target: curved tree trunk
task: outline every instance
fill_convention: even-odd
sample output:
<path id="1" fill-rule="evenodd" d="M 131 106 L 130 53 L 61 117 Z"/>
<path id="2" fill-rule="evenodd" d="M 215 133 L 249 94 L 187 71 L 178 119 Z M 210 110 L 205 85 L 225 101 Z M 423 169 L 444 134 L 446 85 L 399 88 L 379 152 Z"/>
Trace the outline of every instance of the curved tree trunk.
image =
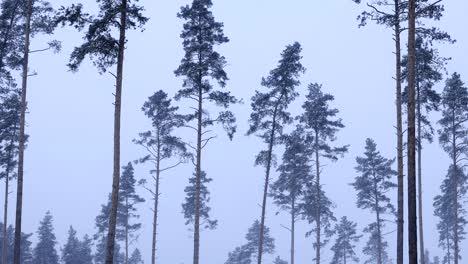
<path id="1" fill-rule="evenodd" d="M 33 0 L 28 0 L 27 5 L 27 9 L 25 31 L 25 41 L 22 76 L 21 110 L 20 119 L 19 149 L 18 164 L 17 187 L 16 217 L 15 222 L 15 230 L 14 253 L 14 264 L 20 264 L 21 240 L 22 209 L 23 195 L 24 158 L 25 140 L 25 117 L 27 105 L 26 99 L 28 75 L 29 59 L 30 36 L 31 28 L 31 21 Z"/>
<path id="2" fill-rule="evenodd" d="M 113 264 L 117 218 L 117 212 L 120 178 L 120 138 L 121 116 L 122 89 L 123 79 L 123 72 L 124 54 L 126 38 L 127 8 L 127 0 L 122 0 L 120 20 L 120 26 L 119 47 L 117 65 L 116 91 L 115 94 L 114 131 L 114 143 L 113 166 L 113 178 L 111 200 L 111 210 L 110 214 L 106 250 L 106 264 Z"/>
<path id="3" fill-rule="evenodd" d="M 398 169 L 397 184 L 397 253 L 397 264 L 403 264 L 404 238 L 404 187 L 403 141 L 402 114 L 402 84 L 401 67 L 402 69 L 401 60 L 401 40 L 400 17 L 400 0 L 394 0 L 395 20 L 394 34 L 395 38 L 396 71 L 396 103 L 397 125 L 397 165 Z"/>

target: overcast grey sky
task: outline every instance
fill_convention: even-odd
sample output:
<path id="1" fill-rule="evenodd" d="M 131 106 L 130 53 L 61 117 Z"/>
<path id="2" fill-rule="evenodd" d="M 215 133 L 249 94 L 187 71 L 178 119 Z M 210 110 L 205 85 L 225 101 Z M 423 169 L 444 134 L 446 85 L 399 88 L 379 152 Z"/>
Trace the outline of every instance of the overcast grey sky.
<path id="1" fill-rule="evenodd" d="M 373 219 L 372 215 L 355 207 L 356 193 L 350 185 L 355 176 L 355 157 L 363 152 L 365 139 L 372 136 L 386 157 L 395 157 L 394 58 L 391 31 L 374 24 L 359 30 L 356 19 L 362 8 L 347 0 L 312 1 L 308 0 L 214 0 L 214 14 L 217 20 L 225 23 L 225 33 L 232 41 L 218 49 L 227 58 L 228 88 L 247 103 L 233 107 L 238 119 L 238 132 L 232 142 L 218 129 L 219 137 L 205 149 L 202 168 L 215 180 L 210 184 L 212 216 L 219 220 L 219 227 L 213 231 L 203 231 L 201 235 L 201 262 L 207 264 L 224 264 L 228 252 L 243 242 L 247 229 L 260 215 L 260 203 L 264 173 L 262 168 L 253 166 L 256 153 L 265 147 L 257 137 L 245 137 L 250 109 L 250 98 L 260 86 L 260 81 L 275 65 L 284 46 L 298 40 L 303 46 L 303 64 L 307 69 L 299 89 L 301 96 L 291 108 L 294 114 L 300 113 L 307 85 L 312 82 L 322 83 L 325 91 L 336 96 L 335 104 L 346 126 L 338 135 L 337 144 L 351 144 L 350 152 L 341 161 L 325 166 L 323 177 L 326 192 L 336 205 L 335 213 L 338 218 L 344 215 L 359 223 L 360 231 Z M 56 233 L 60 244 L 64 243 L 69 225 L 73 225 L 80 235 L 95 233 L 94 220 L 111 189 L 112 163 L 113 96 L 114 82 L 112 75 L 100 75 L 88 60 L 76 75 L 65 68 L 71 49 L 81 42 L 81 34 L 71 29 L 58 31 L 55 37 L 63 42 L 63 51 L 59 54 L 32 54 L 31 66 L 39 75 L 31 78 L 28 94 L 29 108 L 27 132 L 30 136 L 25 162 L 24 231 L 34 233 L 45 212 L 50 209 L 54 217 Z M 131 142 L 139 133 L 149 128 L 149 123 L 140 110 L 147 97 L 161 88 L 172 96 L 181 86 L 181 80 L 173 75 L 183 55 L 180 34 L 182 22 L 175 16 L 181 5 L 189 4 L 190 0 L 141 0 L 150 19 L 143 33 L 137 31 L 129 33 L 125 62 L 122 127 L 122 165 L 143 156 L 145 151 Z M 192 263 L 192 233 L 184 223 L 181 206 L 184 198 L 184 189 L 193 170 L 192 165 L 187 164 L 165 174 L 161 184 L 161 189 L 158 257 L 161 263 L 171 264 Z M 453 58 L 448 67 L 449 72 L 458 71 L 468 83 L 468 33 L 467 0 L 446 0 L 446 14 L 439 25 L 457 40 L 457 44 L 440 47 L 441 55 Z M 438 237 L 432 203 L 450 161 L 436 142 L 424 148 L 424 184 L 426 245 L 433 255 L 442 253 L 437 247 Z M 267 224 L 276 240 L 277 254 L 288 260 L 289 233 L 279 225 L 289 223 L 286 213 L 275 214 L 278 209 L 269 202 L 267 210 Z M 143 227 L 137 244 L 149 264 L 151 242 L 151 203 L 139 206 Z M 301 220 L 297 233 L 297 263 L 309 263 L 313 257 L 312 240 L 303 236 L 311 227 Z M 53 0 L 55 6 L 81 1 L 87 8 L 96 9 L 94 0 Z M 148 177 L 149 166 L 137 166 L 136 178 Z M 395 236 L 393 232 L 387 236 L 390 246 L 390 256 L 394 256 Z M 190 131 L 179 131 L 186 140 L 195 140 Z M 32 48 L 43 47 L 43 38 L 35 38 Z M 331 252 L 326 248 L 323 259 L 325 264 L 331 259 Z M 385 232 L 391 232 L 397 227 L 388 223 Z M 363 237 L 358 249 L 359 255 L 367 237 Z M 468 260 L 468 250 L 462 250 L 463 258 Z M 465 240 L 460 248 L 466 249 L 468 244 Z M 138 190 L 149 200 L 143 188 Z M 441 90 L 444 83 L 439 83 L 436 88 Z M 434 114 L 433 121 L 440 117 Z"/>

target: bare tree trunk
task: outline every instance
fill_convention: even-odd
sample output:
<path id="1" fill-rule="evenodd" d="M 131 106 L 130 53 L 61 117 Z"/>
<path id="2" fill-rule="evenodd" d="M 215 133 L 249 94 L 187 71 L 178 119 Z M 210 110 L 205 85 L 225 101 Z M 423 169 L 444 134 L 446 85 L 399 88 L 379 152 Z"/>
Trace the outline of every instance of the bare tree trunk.
<path id="1" fill-rule="evenodd" d="M 24 165 L 25 134 L 25 119 L 27 104 L 26 100 L 27 86 L 28 75 L 29 59 L 30 35 L 33 0 L 28 0 L 27 5 L 27 9 L 25 31 L 25 42 L 23 63 L 22 82 L 21 105 L 20 123 L 19 146 L 18 171 L 17 180 L 17 196 L 16 209 L 15 230 L 14 253 L 14 264 L 20 264 L 21 240 L 22 209 L 23 197 L 23 187 Z"/>
<path id="2" fill-rule="evenodd" d="M 199 264 L 200 238 L 200 211 L 201 203 L 200 199 L 201 179 L 201 164 L 202 144 L 202 140 L 203 104 L 203 94 L 202 89 L 200 86 L 198 89 L 198 103 L 197 122 L 198 120 L 197 129 L 197 143 L 196 166 L 196 185 L 195 204 L 194 239 L 194 247 L 193 264 Z M 198 84 L 201 86 L 202 82 L 201 74 Z"/>
<path id="3" fill-rule="evenodd" d="M 423 210 L 422 187 L 422 144 L 421 125 L 422 127 L 421 120 L 422 116 L 421 111 L 421 105 L 420 92 L 419 81 L 417 84 L 417 120 L 418 132 L 417 136 L 418 138 L 417 142 L 418 146 L 417 148 L 418 154 L 418 211 L 419 219 L 418 217 L 419 225 L 419 239 L 420 261 L 421 264 L 425 264 L 425 254 L 424 250 L 425 248 L 424 244 L 423 221 Z"/>
<path id="4" fill-rule="evenodd" d="M 126 38 L 127 10 L 127 0 L 122 0 L 122 4 L 120 12 L 120 26 L 119 47 L 117 65 L 117 74 L 116 83 L 115 102 L 114 125 L 114 139 L 113 170 L 113 179 L 111 199 L 111 210 L 110 214 L 106 250 L 106 264 L 113 264 L 117 218 L 117 212 L 120 178 L 120 138 L 121 116 L 121 110 L 123 75 L 124 54 Z"/>
<path id="5" fill-rule="evenodd" d="M 316 168 L 316 190 L 317 194 L 316 203 L 316 210 L 315 214 L 316 222 L 316 264 L 320 264 L 321 235 L 321 194 L 320 177 L 319 144 L 318 142 L 319 138 L 318 131 L 316 131 L 315 134 L 315 156 L 316 162 L 315 160 Z"/>
<path id="6" fill-rule="evenodd" d="M 16 132 L 16 126 L 14 126 L 10 141 L 10 148 L 8 152 L 8 155 L 7 166 L 5 170 L 5 190 L 4 211 L 3 230 L 2 253 L 2 262 L 0 263 L 7 263 L 7 253 L 8 241 L 7 230 L 8 222 L 7 224 L 8 216 L 9 190 L 9 181 L 11 166 L 11 162 L 13 158 L 12 155 L 14 140 Z"/>
<path id="7" fill-rule="evenodd" d="M 128 204 L 128 198 L 126 198 L 125 200 L 126 206 L 126 213 L 125 230 L 125 264 L 128 264 L 129 252 L 129 229 L 128 231 L 129 221 Z"/>
<path id="8" fill-rule="evenodd" d="M 159 131 L 158 129 L 157 136 L 157 142 L 158 140 L 157 147 L 156 168 L 155 190 L 154 195 L 154 199 L 153 220 L 153 227 L 152 248 L 152 264 L 156 264 L 156 253 L 157 231 L 158 209 L 159 196 L 159 192 L 160 170 L 160 165 L 161 159 L 160 155 L 161 149 L 159 135 Z"/>
<path id="9" fill-rule="evenodd" d="M 276 105 L 273 115 L 273 120 L 272 127 L 268 149 L 265 179 L 263 196 L 262 203 L 262 209 L 260 225 L 259 243 L 258 250 L 257 263 L 260 264 L 262 263 L 263 247 L 264 234 L 265 222 L 266 206 L 268 190 L 269 181 L 270 177 L 271 163 L 274 141 L 276 126 L 276 121 L 277 107 Z"/>
<path id="10" fill-rule="evenodd" d="M 397 123 L 397 165 L 398 169 L 397 184 L 397 256 L 397 264 L 403 264 L 404 238 L 404 186 L 403 142 L 402 115 L 402 92 L 401 61 L 401 40 L 400 17 L 400 0 L 394 0 L 395 18 L 395 44 L 396 66 L 396 101 Z"/>
<path id="11" fill-rule="evenodd" d="M 408 230 L 409 264 L 417 264 L 418 259 L 417 226 L 417 215 L 416 192 L 416 161 L 415 156 L 416 152 L 415 113 L 415 87 L 416 67 L 415 38 L 416 0 L 409 0 L 409 19 L 408 26 L 409 30 L 408 35 L 408 110 L 408 154 L 407 152 L 408 160 Z"/>
<path id="12" fill-rule="evenodd" d="M 293 193 L 293 196 L 291 206 L 291 251 L 290 264 L 294 264 L 295 248 L 295 197 Z"/>

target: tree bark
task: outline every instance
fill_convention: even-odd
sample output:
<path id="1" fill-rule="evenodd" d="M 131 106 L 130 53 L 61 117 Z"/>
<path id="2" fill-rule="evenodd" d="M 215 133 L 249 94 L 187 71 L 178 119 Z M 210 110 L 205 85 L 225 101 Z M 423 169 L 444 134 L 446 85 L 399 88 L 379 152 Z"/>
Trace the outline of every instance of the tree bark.
<path id="1" fill-rule="evenodd" d="M 28 75 L 29 59 L 30 37 L 33 0 L 28 0 L 27 5 L 27 9 L 25 31 L 25 41 L 22 76 L 21 110 L 20 119 L 19 149 L 17 184 L 17 196 L 16 209 L 15 230 L 14 253 L 14 264 L 20 264 L 21 240 L 22 209 L 23 197 L 23 187 L 24 165 L 25 134 L 25 119 L 27 104 L 26 100 L 27 86 Z"/>
<path id="2" fill-rule="evenodd" d="M 321 197 L 320 174 L 320 164 L 319 157 L 320 159 L 319 150 L 319 135 L 317 129 L 315 132 L 315 156 L 316 162 L 315 160 L 316 170 L 316 190 L 317 194 L 316 201 L 316 210 L 315 214 L 316 222 L 316 264 L 320 264 L 320 259 L 321 237 L 321 202 Z"/>
<path id="3" fill-rule="evenodd" d="M 395 38 L 396 71 L 396 102 L 397 124 L 397 165 L 398 169 L 397 184 L 397 254 L 397 264 L 403 264 L 404 238 L 404 184 L 403 140 L 402 117 L 402 95 L 401 56 L 401 40 L 400 17 L 400 0 L 394 0 L 395 18 L 395 28 L 394 32 Z"/>
<path id="4" fill-rule="evenodd" d="M 127 10 L 127 0 L 122 0 L 120 14 L 120 28 L 119 45 L 117 65 L 117 74 L 116 83 L 114 123 L 114 143 L 113 166 L 113 179 L 111 199 L 111 210 L 110 214 L 106 250 L 106 264 L 113 264 L 116 231 L 119 188 L 120 174 L 120 138 L 121 116 L 121 110 L 123 75 L 124 54 L 126 38 Z"/>
<path id="5" fill-rule="evenodd" d="M 294 194 L 293 194 L 291 206 L 291 252 L 290 263 L 293 264 L 294 264 L 295 256 L 295 198 Z"/>
<path id="6" fill-rule="evenodd" d="M 421 133 L 422 127 L 421 120 L 422 116 L 421 111 L 421 106 L 420 89 L 419 82 L 417 82 L 417 126 L 418 132 L 417 136 L 418 138 L 417 142 L 418 146 L 417 148 L 418 156 L 418 161 L 417 159 L 418 165 L 418 211 L 419 219 L 418 217 L 419 229 L 419 240 L 420 264 L 425 264 L 425 253 L 423 225 L 423 210 L 422 187 L 422 137 Z"/>
<path id="7" fill-rule="evenodd" d="M 159 190 L 160 172 L 160 168 L 161 156 L 160 158 L 161 147 L 159 135 L 159 131 L 158 129 L 157 136 L 157 147 L 156 168 L 156 173 L 155 188 L 154 199 L 153 220 L 153 227 L 152 248 L 152 264 L 156 264 L 156 252 L 157 232 L 158 209 L 159 197 Z"/>
<path id="8" fill-rule="evenodd" d="M 262 263 L 263 247 L 264 233 L 265 223 L 266 205 L 268 189 L 271 167 L 272 152 L 273 150 L 275 133 L 276 127 L 276 123 L 277 107 L 276 105 L 273 115 L 273 119 L 272 128 L 270 136 L 270 140 L 268 148 L 266 170 L 264 188 L 262 203 L 262 208 L 260 229 L 258 250 L 257 263 L 260 264 Z"/>
<path id="9" fill-rule="evenodd" d="M 408 26 L 409 30 L 408 35 L 408 110 L 408 151 L 407 155 L 408 159 L 408 231 L 409 264 L 417 264 L 418 259 L 417 226 L 417 215 L 416 192 L 416 168 L 415 149 L 416 145 L 415 120 L 415 85 L 416 67 L 415 38 L 416 0 L 409 0 L 409 19 Z"/>

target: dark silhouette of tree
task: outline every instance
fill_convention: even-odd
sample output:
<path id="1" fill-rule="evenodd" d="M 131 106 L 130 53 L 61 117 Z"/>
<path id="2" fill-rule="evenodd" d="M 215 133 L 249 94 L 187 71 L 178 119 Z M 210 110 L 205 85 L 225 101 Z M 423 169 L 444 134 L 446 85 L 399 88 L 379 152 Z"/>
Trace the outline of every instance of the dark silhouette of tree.
<path id="1" fill-rule="evenodd" d="M 139 134 L 140 138 L 133 142 L 142 146 L 149 153 L 138 161 L 140 163 L 150 163 L 155 167 L 150 172 L 152 175 L 154 189 L 146 186 L 146 179 L 140 180 L 140 184 L 149 191 L 154 201 L 153 212 L 152 252 L 152 264 L 156 264 L 156 250 L 158 217 L 158 210 L 160 191 L 160 185 L 161 173 L 176 167 L 185 162 L 189 157 L 185 143 L 178 137 L 174 135 L 174 130 L 184 125 L 185 121 L 182 115 L 177 114 L 178 108 L 171 105 L 171 101 L 168 97 L 166 93 L 160 90 L 150 96 L 141 109 L 151 121 L 152 125 L 152 129 L 148 131 Z M 176 161 L 171 160 L 176 157 Z"/>
<path id="2" fill-rule="evenodd" d="M 64 264 L 93 264 L 91 244 L 91 239 L 88 237 L 86 235 L 82 241 L 78 239 L 76 232 L 71 225 L 68 232 L 68 236 L 67 241 L 63 247 L 62 252 L 61 259 Z"/>
<path id="3" fill-rule="evenodd" d="M 184 76 L 183 89 L 179 90 L 175 98 L 178 100 L 183 98 L 191 100 L 197 105 L 191 108 L 195 111 L 186 116 L 187 126 L 194 130 L 196 134 L 196 146 L 189 145 L 195 153 L 195 171 L 194 222 L 194 245 L 193 264 L 199 264 L 200 238 L 200 221 L 202 210 L 201 190 L 202 186 L 202 151 L 210 141 L 217 136 L 211 134 L 209 127 L 220 123 L 226 131 L 231 140 L 236 130 L 234 114 L 228 110 L 229 106 L 239 101 L 228 91 L 217 90 L 210 81 L 216 82 L 223 89 L 228 79 L 225 69 L 226 59 L 213 48 L 229 41 L 223 31 L 223 23 L 216 22 L 211 9 L 213 4 L 211 0 L 193 0 L 192 4 L 183 6 L 177 16 L 185 21 L 182 32 L 180 36 L 183 40 L 184 55 L 179 66 L 175 71 L 175 76 Z M 208 108 L 209 103 L 224 108 L 214 118 L 209 115 Z M 190 123 L 196 123 L 192 127 Z"/>
<path id="4" fill-rule="evenodd" d="M 335 98 L 330 94 L 322 93 L 322 85 L 314 83 L 308 86 L 308 92 L 305 102 L 302 107 L 305 112 L 298 118 L 304 126 L 308 135 L 313 139 L 312 147 L 313 151 L 313 159 L 315 167 L 315 181 L 309 184 L 309 189 L 304 200 L 304 212 L 310 223 L 315 222 L 315 227 L 312 232 L 315 233 L 315 241 L 314 246 L 316 250 L 316 255 L 315 260 L 317 264 L 321 264 L 320 250 L 329 240 L 322 240 L 322 227 L 326 237 L 331 236 L 332 222 L 336 220 L 331 210 L 332 204 L 326 195 L 321 185 L 322 167 L 321 159 L 331 160 L 333 162 L 337 161 L 339 157 L 342 157 L 348 150 L 348 146 L 334 147 L 330 145 L 336 140 L 336 133 L 344 127 L 341 119 L 337 118 L 338 109 L 333 108 L 329 105 Z"/>
<path id="5" fill-rule="evenodd" d="M 260 224 L 260 236 L 259 245 L 258 264 L 262 264 L 263 245 L 263 241 L 262 237 L 265 224 L 266 204 L 267 201 L 268 187 L 270 183 L 270 173 L 274 158 L 273 149 L 275 145 L 279 144 L 283 135 L 284 126 L 292 123 L 293 119 L 287 109 L 290 104 L 294 101 L 298 94 L 295 90 L 300 84 L 299 77 L 305 70 L 300 61 L 302 59 L 301 54 L 302 49 L 299 43 L 295 42 L 294 44 L 288 45 L 281 55 L 281 58 L 277 67 L 271 71 L 268 77 L 262 79 L 261 85 L 269 90 L 265 92 L 255 91 L 255 95 L 251 99 L 252 112 L 249 119 L 250 127 L 246 135 L 257 134 L 267 145 L 267 150 L 263 150 L 257 155 L 255 164 L 265 166 L 265 179 L 262 204 L 262 210 Z"/>
<path id="6" fill-rule="evenodd" d="M 331 249 L 334 253 L 333 258 L 330 264 L 339 264 L 353 262 L 359 263 L 359 259 L 355 251 L 356 245 L 359 241 L 362 236 L 357 234 L 357 224 L 353 222 L 348 220 L 346 216 L 341 218 L 339 223 L 335 225 L 335 229 L 336 239 L 334 244 Z"/>
<path id="7" fill-rule="evenodd" d="M 21 248 L 21 253 L 20 255 L 22 264 L 32 264 L 32 243 L 30 240 L 32 234 L 24 234 L 23 232 L 21 243 L 22 243 Z M 4 236 L 3 234 L 6 234 L 7 248 L 7 253 L 5 256 L 5 260 L 7 264 L 12 264 L 13 262 L 14 246 L 14 227 L 11 225 L 9 225 L 6 232 L 4 233 L 0 233 L 0 237 L 3 242 Z M 0 252 L 1 257 L 3 258 L 2 252 Z"/>

